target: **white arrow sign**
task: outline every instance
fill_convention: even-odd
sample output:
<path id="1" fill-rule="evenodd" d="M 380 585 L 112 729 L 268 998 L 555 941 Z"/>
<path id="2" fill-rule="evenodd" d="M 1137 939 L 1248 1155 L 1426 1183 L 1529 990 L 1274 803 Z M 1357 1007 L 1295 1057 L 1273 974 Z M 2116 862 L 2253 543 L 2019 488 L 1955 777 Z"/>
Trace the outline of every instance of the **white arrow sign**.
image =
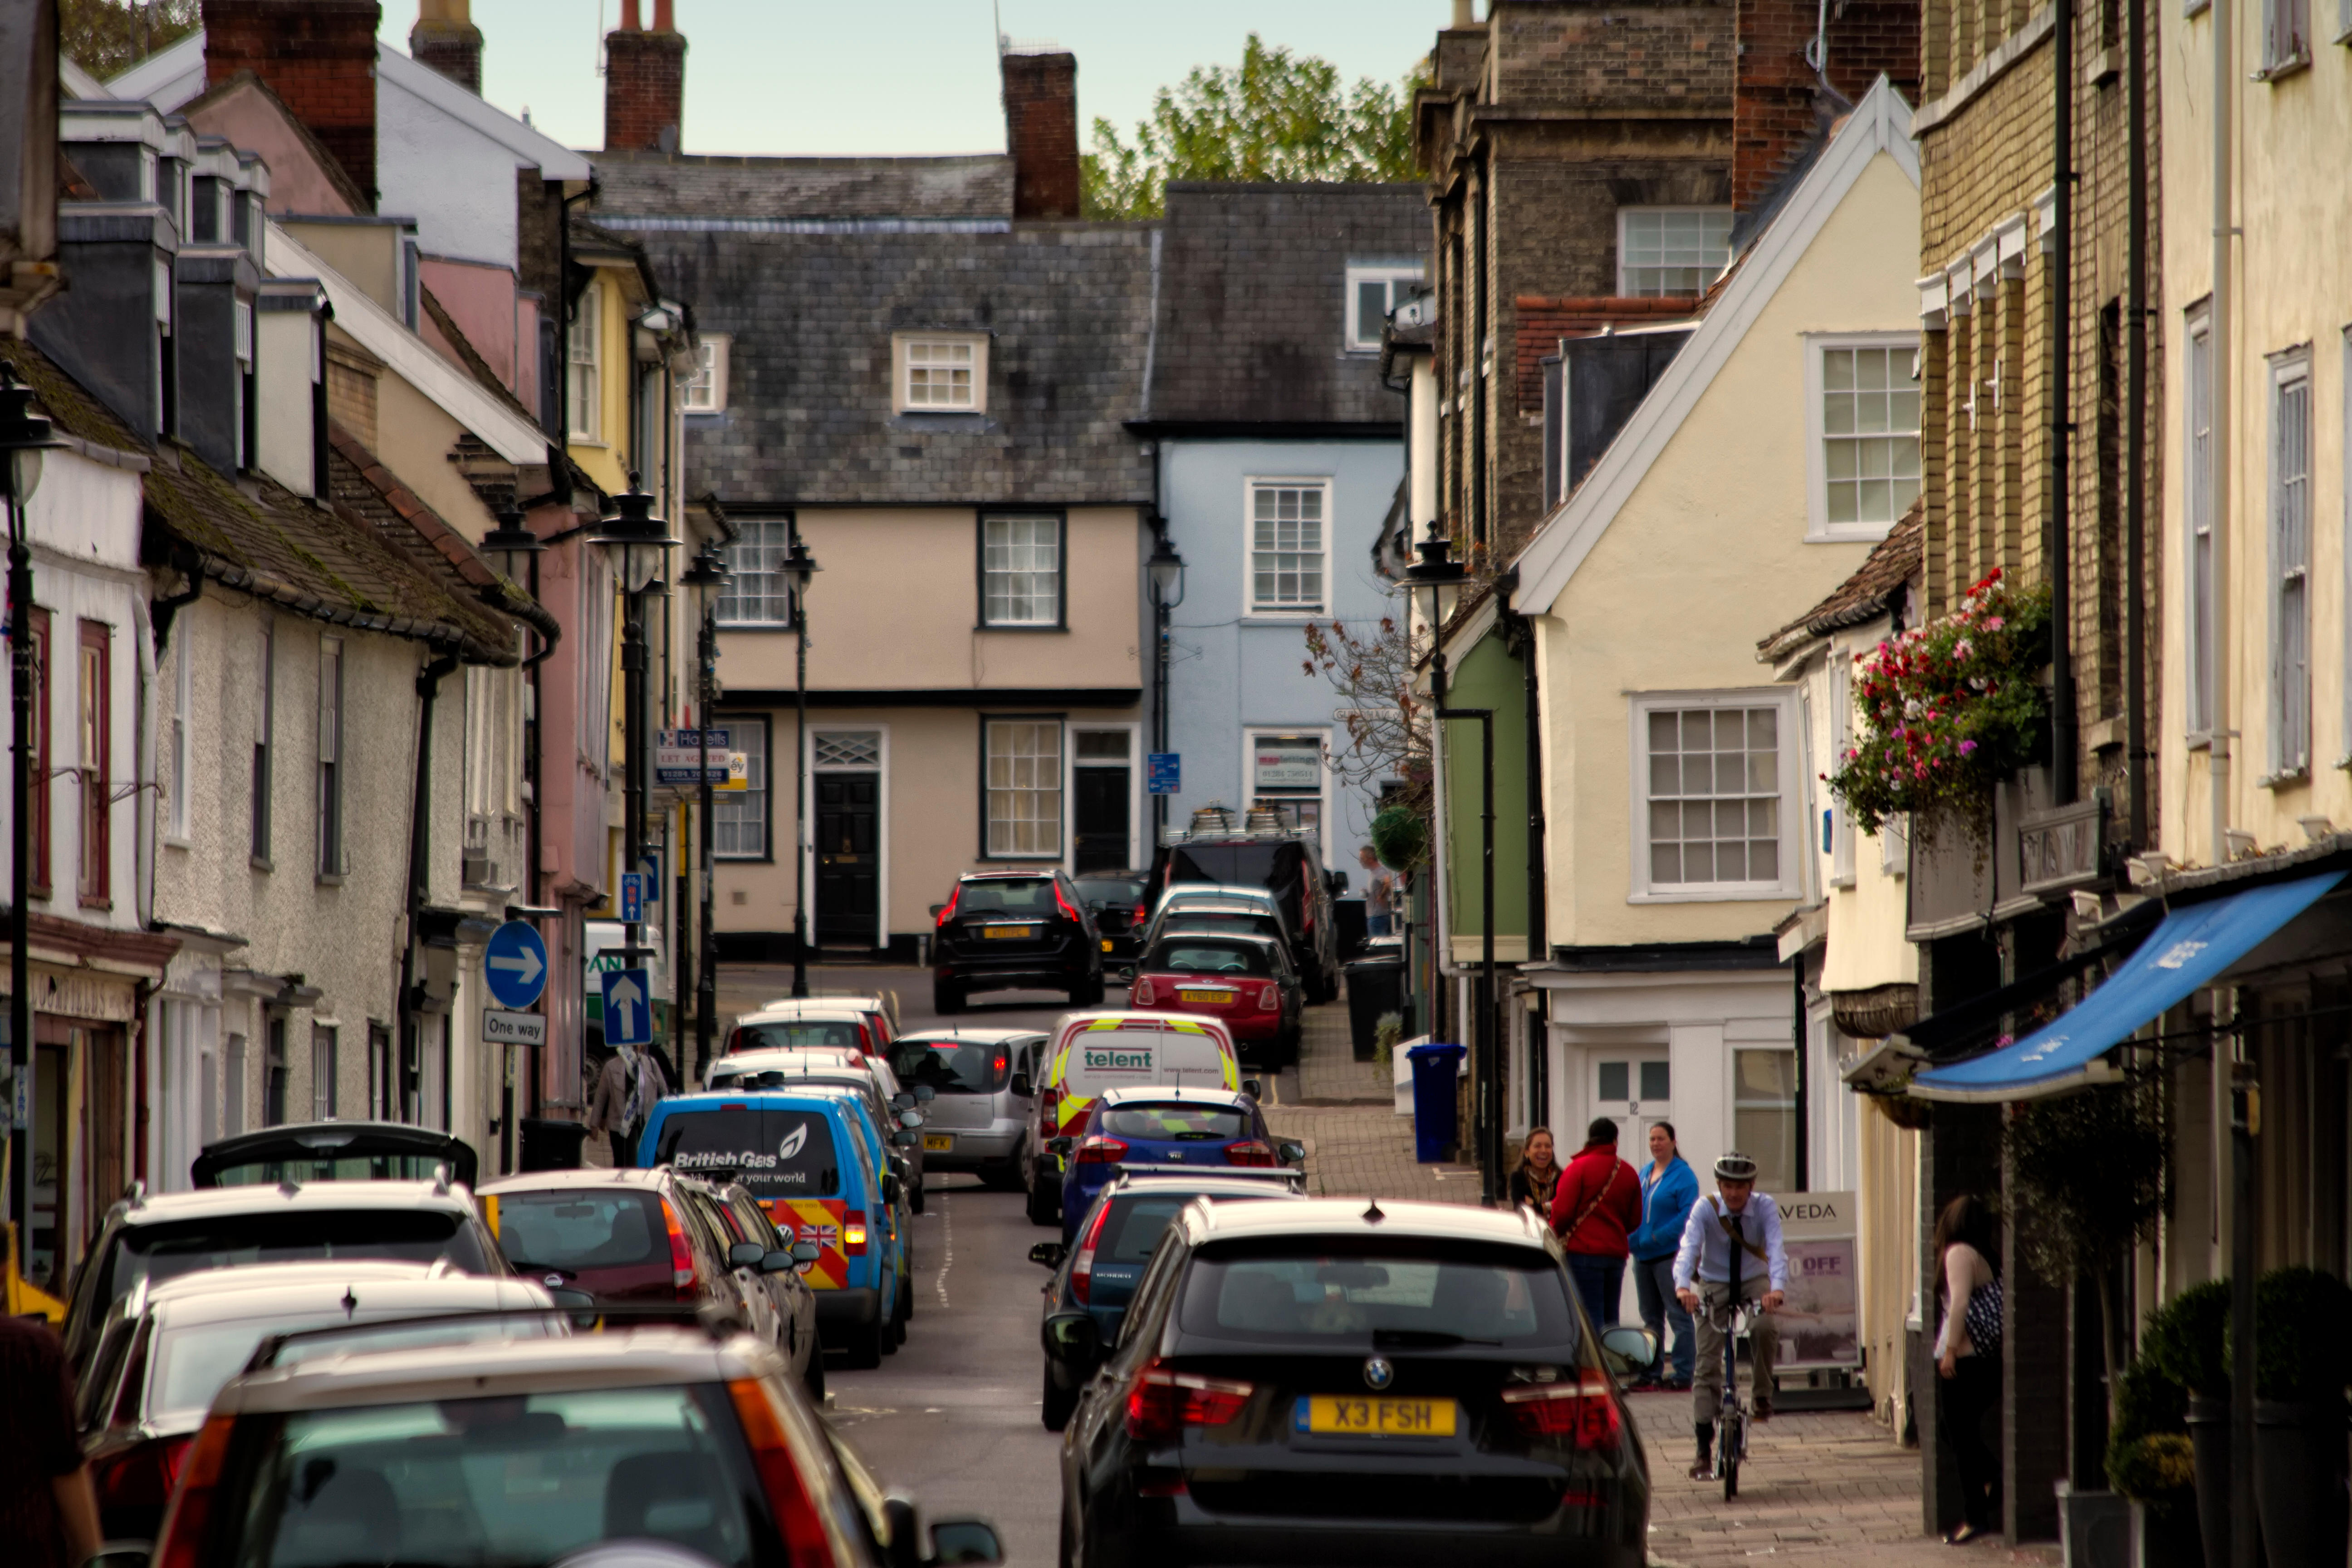
<path id="1" fill-rule="evenodd" d="M 489 967 L 515 972 L 519 973 L 524 984 L 529 985 L 537 981 L 544 967 L 536 951 L 526 947 L 519 955 L 494 955 L 487 961 Z"/>
<path id="2" fill-rule="evenodd" d="M 644 995 L 634 981 L 625 975 L 608 988 L 607 999 L 615 1009 L 621 1013 L 625 1023 L 633 1012 L 643 1007 Z M 641 1031 L 633 1025 L 617 1031 L 622 1037 L 635 1039 Z"/>

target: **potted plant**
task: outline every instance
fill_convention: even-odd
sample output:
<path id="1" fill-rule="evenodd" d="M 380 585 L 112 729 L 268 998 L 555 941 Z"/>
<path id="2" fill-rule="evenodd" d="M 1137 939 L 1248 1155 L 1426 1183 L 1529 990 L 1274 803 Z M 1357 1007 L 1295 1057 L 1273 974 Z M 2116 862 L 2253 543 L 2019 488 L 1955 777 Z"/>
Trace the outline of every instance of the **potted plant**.
<path id="1" fill-rule="evenodd" d="M 2143 1356 L 2128 1364 L 2116 1388 L 2105 1468 L 2113 1489 L 2130 1501 L 2137 1568 L 2194 1568 L 2204 1561 L 2196 1531 L 2193 1447 L 2185 1428 L 2187 1393 Z"/>
<path id="2" fill-rule="evenodd" d="M 2272 1270 L 2256 1282 L 2256 1500 L 2268 1560 L 2280 1568 L 2345 1563 L 2347 1545 L 2347 1385 L 2352 1378 L 2352 1288 L 2335 1276 L 2301 1267 Z"/>
<path id="3" fill-rule="evenodd" d="M 2231 1292 L 2227 1279 L 2217 1279 L 2191 1287 L 2147 1315 L 2141 1338 L 2141 1356 L 2154 1372 L 2186 1393 L 2183 1416 L 2193 1447 L 2192 1469 L 2199 1527 L 2206 1568 L 2229 1568 L 2231 1558 L 2231 1438 L 2226 1340 Z"/>

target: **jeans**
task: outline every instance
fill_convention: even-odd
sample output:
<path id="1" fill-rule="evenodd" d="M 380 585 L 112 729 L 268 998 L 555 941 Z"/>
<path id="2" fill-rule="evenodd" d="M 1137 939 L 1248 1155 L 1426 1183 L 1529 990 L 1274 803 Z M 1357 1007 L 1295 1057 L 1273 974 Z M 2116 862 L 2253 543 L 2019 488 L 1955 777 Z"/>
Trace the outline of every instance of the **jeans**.
<path id="1" fill-rule="evenodd" d="M 1570 1276 L 1589 1318 L 1598 1329 L 1615 1325 L 1619 1320 L 1618 1305 L 1626 1259 L 1571 1252 L 1565 1256 Z"/>
<path id="2" fill-rule="evenodd" d="M 614 1167 L 617 1169 L 635 1168 L 636 1163 L 636 1148 L 638 1134 L 634 1131 L 625 1134 L 616 1129 L 609 1130 L 608 1135 L 612 1150 Z"/>
<path id="3" fill-rule="evenodd" d="M 1367 915 L 1367 935 L 1372 937 L 1385 936 L 1391 933 L 1391 916 L 1383 913 Z"/>
<path id="4" fill-rule="evenodd" d="M 1724 1332 L 1716 1321 L 1729 1322 L 1728 1287 L 1725 1282 L 1699 1282 L 1702 1310 L 1694 1315 L 1696 1321 L 1696 1361 L 1693 1384 L 1695 1421 L 1715 1423 L 1721 1409 L 1724 1388 Z M 1756 1405 L 1769 1405 L 1774 1390 L 1772 1369 L 1777 1353 L 1778 1326 L 1774 1315 L 1759 1311 L 1750 1321 L 1751 1395 Z M 1760 1275 L 1741 1281 L 1741 1299 L 1755 1302 L 1770 1289 L 1769 1278 Z"/>
<path id="5" fill-rule="evenodd" d="M 1998 1405 L 2000 1395 L 2000 1364 L 1998 1357 L 1972 1353 L 1956 1358 L 1954 1376 L 1940 1380 L 1937 1391 L 1937 1423 L 1953 1454 L 1959 1478 L 1964 1522 L 1979 1530 L 1989 1530 L 2000 1522 L 1999 1465 L 1995 1452 L 1985 1437 L 1985 1415 Z"/>
<path id="6" fill-rule="evenodd" d="M 1662 1352 L 1665 1352 L 1667 1326 L 1673 1326 L 1673 1343 L 1670 1357 L 1670 1376 L 1677 1383 L 1689 1384 L 1694 1377 L 1695 1333 L 1691 1314 L 1681 1305 L 1673 1283 L 1674 1255 L 1654 1259 L 1633 1259 L 1633 1266 L 1640 1313 L 1645 1326 L 1658 1337 Z"/>

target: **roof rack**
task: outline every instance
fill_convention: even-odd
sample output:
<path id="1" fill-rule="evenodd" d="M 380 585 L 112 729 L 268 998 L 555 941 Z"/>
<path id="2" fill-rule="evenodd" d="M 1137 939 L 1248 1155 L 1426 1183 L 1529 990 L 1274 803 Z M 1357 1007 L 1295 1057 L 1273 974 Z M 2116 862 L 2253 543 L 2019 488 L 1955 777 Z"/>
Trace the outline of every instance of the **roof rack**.
<path id="1" fill-rule="evenodd" d="M 1163 1177 L 1234 1179 L 1247 1181 L 1282 1182 L 1295 1185 L 1303 1185 L 1306 1173 L 1297 1168 L 1285 1166 L 1264 1167 L 1189 1165 L 1183 1164 L 1123 1164 L 1114 1184 L 1125 1184 L 1136 1178 Z"/>

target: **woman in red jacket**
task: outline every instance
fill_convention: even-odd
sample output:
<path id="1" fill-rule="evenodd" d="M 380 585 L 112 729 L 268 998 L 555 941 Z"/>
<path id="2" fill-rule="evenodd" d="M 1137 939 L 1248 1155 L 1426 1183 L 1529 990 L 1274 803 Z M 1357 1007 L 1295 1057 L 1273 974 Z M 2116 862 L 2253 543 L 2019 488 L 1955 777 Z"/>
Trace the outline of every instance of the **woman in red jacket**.
<path id="1" fill-rule="evenodd" d="M 1601 1328 L 1616 1324 L 1623 1273 L 1630 1252 L 1629 1235 L 1641 1225 L 1642 1202 L 1639 1173 L 1617 1154 L 1618 1128 L 1612 1120 L 1601 1117 L 1590 1124 L 1587 1142 L 1561 1173 L 1550 1214 L 1551 1227 L 1560 1237 L 1570 1273 L 1591 1322 Z"/>

